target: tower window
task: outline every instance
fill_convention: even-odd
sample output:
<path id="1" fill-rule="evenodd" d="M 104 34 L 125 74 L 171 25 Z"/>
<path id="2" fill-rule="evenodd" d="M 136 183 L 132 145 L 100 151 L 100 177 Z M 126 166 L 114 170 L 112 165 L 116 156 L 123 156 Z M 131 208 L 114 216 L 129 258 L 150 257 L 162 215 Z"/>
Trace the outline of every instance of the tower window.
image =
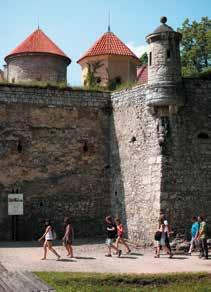
<path id="1" fill-rule="evenodd" d="M 101 78 L 99 77 L 98 76 L 96 80 L 97 84 L 100 84 L 101 82 Z"/>
<path id="2" fill-rule="evenodd" d="M 171 53 L 169 49 L 167 51 L 167 60 L 170 60 L 171 56 Z"/>
<path id="3" fill-rule="evenodd" d="M 150 52 L 149 55 L 149 64 L 151 67 L 152 63 L 152 52 Z"/>

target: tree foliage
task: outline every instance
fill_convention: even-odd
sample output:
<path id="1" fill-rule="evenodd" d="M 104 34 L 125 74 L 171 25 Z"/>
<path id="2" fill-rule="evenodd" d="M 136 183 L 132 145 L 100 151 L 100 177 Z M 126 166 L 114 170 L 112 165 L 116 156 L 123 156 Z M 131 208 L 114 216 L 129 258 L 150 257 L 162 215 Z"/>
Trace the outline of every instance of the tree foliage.
<path id="1" fill-rule="evenodd" d="M 142 55 L 140 58 L 140 62 L 141 60 L 142 65 L 147 64 L 148 64 L 148 56 L 146 52 L 143 54 Z"/>
<path id="2" fill-rule="evenodd" d="M 182 72 L 183 76 L 189 76 L 194 75 L 196 76 L 205 71 L 209 71 L 209 67 L 211 66 L 211 20 L 207 17 L 202 17 L 200 22 L 194 21 L 191 24 L 188 18 L 183 22 L 182 27 L 177 30 L 182 33 L 181 52 L 181 56 Z"/>

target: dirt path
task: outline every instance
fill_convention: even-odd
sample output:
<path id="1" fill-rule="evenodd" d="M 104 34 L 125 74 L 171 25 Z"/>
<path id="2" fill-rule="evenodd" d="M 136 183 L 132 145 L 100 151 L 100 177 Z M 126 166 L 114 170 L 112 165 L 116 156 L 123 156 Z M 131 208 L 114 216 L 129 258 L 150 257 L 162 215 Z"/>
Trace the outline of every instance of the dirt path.
<path id="1" fill-rule="evenodd" d="M 189 272 L 204 271 L 211 272 L 211 259 L 207 260 L 200 260 L 196 254 L 190 257 L 182 255 L 175 255 L 171 260 L 165 254 L 159 259 L 154 259 L 152 249 L 143 250 L 143 249 L 134 250 L 130 256 L 123 253 L 122 257 L 118 258 L 114 255 L 110 258 L 105 257 L 106 249 L 103 243 L 96 244 L 80 242 L 74 246 L 74 253 L 76 258 L 72 259 L 66 258 L 66 252 L 59 241 L 55 247 L 59 254 L 60 253 L 62 257 L 61 261 L 56 261 L 55 256 L 49 253 L 47 261 L 41 261 L 42 254 L 42 248 L 37 242 L 20 242 L 16 243 L 6 242 L 0 242 L 0 256 L 1 264 L 9 271 L 69 271 L 92 272 L 133 273 L 155 273 L 178 272 Z"/>

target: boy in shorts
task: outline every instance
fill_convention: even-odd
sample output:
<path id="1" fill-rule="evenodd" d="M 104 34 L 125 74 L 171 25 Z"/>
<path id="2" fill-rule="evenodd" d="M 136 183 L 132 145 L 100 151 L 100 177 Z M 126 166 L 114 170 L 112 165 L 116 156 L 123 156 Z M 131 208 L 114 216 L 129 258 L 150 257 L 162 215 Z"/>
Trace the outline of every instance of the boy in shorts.
<path id="1" fill-rule="evenodd" d="M 117 253 L 119 258 L 121 255 L 122 251 L 117 248 L 114 244 L 117 236 L 117 228 L 111 216 L 107 216 L 105 219 L 107 235 L 106 244 L 108 248 L 108 254 L 104 255 L 108 257 L 109 257 L 113 256 L 111 255 L 111 251 L 112 247 Z"/>

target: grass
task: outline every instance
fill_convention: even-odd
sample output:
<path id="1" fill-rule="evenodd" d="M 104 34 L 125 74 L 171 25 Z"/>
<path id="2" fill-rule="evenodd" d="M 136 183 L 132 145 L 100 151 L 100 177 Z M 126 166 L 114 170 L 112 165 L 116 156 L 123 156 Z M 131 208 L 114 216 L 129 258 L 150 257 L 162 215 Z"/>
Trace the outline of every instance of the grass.
<path id="1" fill-rule="evenodd" d="M 130 274 L 115 274 L 93 273 L 81 273 L 59 272 L 36 272 L 37 276 L 54 288 L 59 292 L 109 292 L 124 292 L 137 291 L 167 292 L 211 292 L 211 274 L 205 273 L 182 273 L 151 275 L 144 274 L 140 275 Z"/>
<path id="2" fill-rule="evenodd" d="M 41 88 L 47 89 L 45 88 L 56 89 L 66 90 L 75 91 L 86 91 L 93 92 L 109 92 L 109 90 L 107 90 L 104 88 L 98 88 L 100 87 L 94 88 L 89 88 L 81 86 L 73 86 L 73 87 L 68 84 L 67 84 L 64 82 L 53 82 L 35 81 L 21 82 L 15 83 L 11 83 L 5 80 L 0 80 L 0 86 L 19 87 L 26 87 L 31 88 L 29 87 L 36 88 Z"/>

